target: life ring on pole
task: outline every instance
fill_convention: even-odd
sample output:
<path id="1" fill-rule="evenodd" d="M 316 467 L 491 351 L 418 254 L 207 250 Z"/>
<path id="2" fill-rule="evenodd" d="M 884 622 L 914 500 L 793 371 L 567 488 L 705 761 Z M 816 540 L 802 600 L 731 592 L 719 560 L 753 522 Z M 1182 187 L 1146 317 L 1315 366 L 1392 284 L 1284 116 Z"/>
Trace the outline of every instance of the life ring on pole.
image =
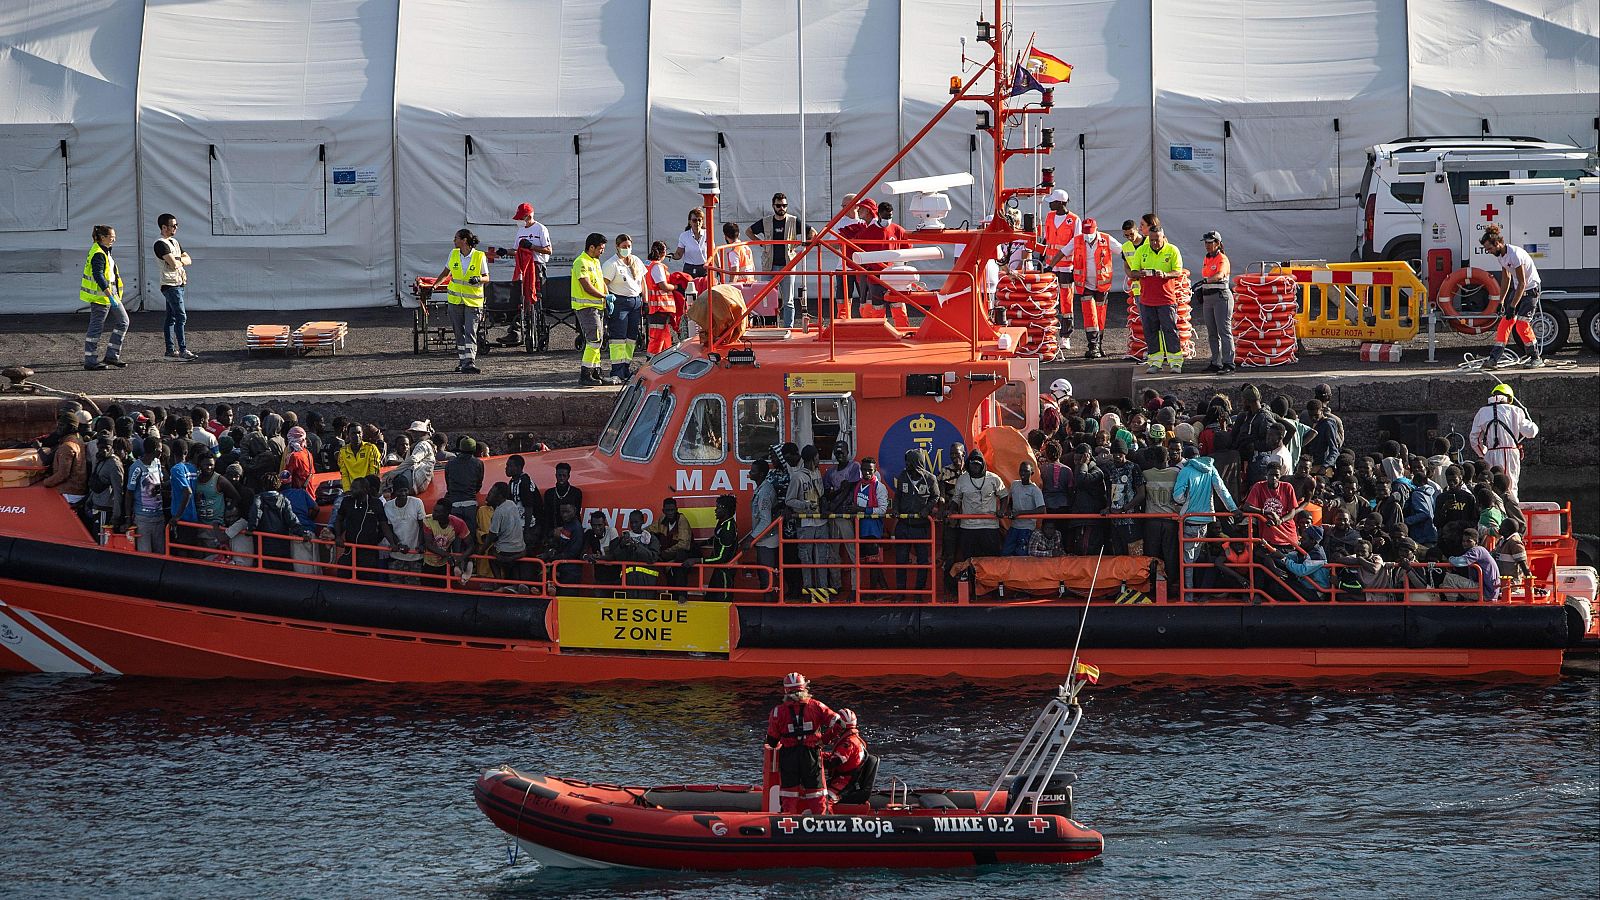
<path id="1" fill-rule="evenodd" d="M 1435 302 L 1450 317 L 1446 321 L 1453 330 L 1464 335 L 1479 335 L 1487 333 L 1493 329 L 1499 317 L 1501 298 L 1498 292 L 1500 286 L 1496 279 L 1485 270 L 1474 267 L 1457 269 L 1446 277 L 1440 286 Z M 1458 291 L 1469 281 L 1489 292 L 1489 298 L 1484 311 L 1460 317 L 1455 302 Z"/>

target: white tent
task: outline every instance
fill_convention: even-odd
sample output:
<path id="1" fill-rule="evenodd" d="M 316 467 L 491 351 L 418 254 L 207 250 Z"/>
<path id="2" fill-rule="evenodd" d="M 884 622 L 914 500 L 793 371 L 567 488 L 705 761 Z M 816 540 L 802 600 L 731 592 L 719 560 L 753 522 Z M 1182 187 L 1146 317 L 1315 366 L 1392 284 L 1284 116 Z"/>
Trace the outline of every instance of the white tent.
<path id="1" fill-rule="evenodd" d="M 133 140 L 142 10 L 139 5 L 106 0 L 18 0 L 0 5 L 0 285 L 4 285 L 4 312 L 64 311 L 80 308 L 78 284 L 94 223 L 116 227 L 120 244 L 115 254 L 123 270 L 130 305 L 136 305 L 139 239 L 135 197 Z"/>
<path id="2" fill-rule="evenodd" d="M 1409 0 L 1410 106 L 1411 134 L 1477 134 L 1528 135 L 1594 147 L 1600 105 L 1600 4 L 1585 0 Z"/>
<path id="3" fill-rule="evenodd" d="M 539 220 L 549 228 L 559 256 L 570 258 L 587 233 L 641 232 L 645 219 L 646 76 L 648 8 L 647 0 L 615 0 L 605 3 L 439 0 L 403 0 L 400 15 L 400 66 L 395 86 L 402 287 L 417 275 L 433 275 L 443 268 L 455 229 L 471 227 L 486 246 L 509 246 L 515 228 L 510 216 L 519 202 L 533 202 Z M 474 35 L 470 41 L 443 40 L 464 26 Z"/>
<path id="4" fill-rule="evenodd" d="M 439 271 L 453 230 L 470 225 L 490 245 L 507 242 L 515 203 L 534 201 L 564 257 L 591 231 L 673 241 L 698 196 L 692 181 L 699 158 L 718 160 L 724 181 L 722 217 L 747 226 L 781 189 L 818 224 L 948 101 L 948 77 L 966 72 L 961 55 L 980 56 L 974 23 L 989 4 L 968 0 L 804 0 L 805 177 L 797 125 L 802 81 L 794 0 L 16 0 L 0 8 L 0 268 L 11 312 L 71 308 L 89 224 L 118 225 L 123 266 L 153 294 L 156 268 L 147 261 L 158 213 L 175 212 L 195 263 L 195 308 L 295 308 L 393 303 L 410 277 Z M 1367 146 L 1409 134 L 1524 134 L 1594 146 L 1600 101 L 1600 7 L 1578 0 L 1011 0 L 1018 47 L 1028 41 L 1076 66 L 1072 82 L 1055 90 L 1054 151 L 1011 162 L 1012 184 L 1027 184 L 1047 164 L 1077 209 L 1114 231 L 1123 219 L 1156 210 L 1192 258 L 1203 230 L 1220 229 L 1238 269 L 1260 258 L 1345 258 L 1354 245 L 1357 189 Z M 973 218 L 992 176 L 976 146 L 973 108 L 958 109 L 891 173 L 898 178 L 973 170 L 980 185 L 950 192 L 957 222 Z"/>
<path id="5" fill-rule="evenodd" d="M 1347 259 L 1355 244 L 1355 206 L 1367 146 L 1404 134 L 1406 83 L 1405 8 L 1385 0 L 1322 0 L 1268 4 L 1252 0 L 1214 0 L 1203 5 L 1167 4 L 1154 33 L 1155 205 L 1172 240 L 1188 253 L 1190 268 L 1198 268 L 1201 233 L 1219 229 L 1237 272 L 1254 260 L 1296 258 Z"/>
<path id="6" fill-rule="evenodd" d="M 793 214 L 801 215 L 799 38 L 794 3 L 708 3 L 697 0 L 657 0 L 651 3 L 650 85 L 650 224 L 652 236 L 672 243 L 684 227 L 688 208 L 700 202 L 694 183 L 665 170 L 679 161 L 692 177 L 700 159 L 717 160 L 723 188 L 719 218 L 746 226 L 770 211 L 773 193 L 787 193 Z M 845 194 L 856 190 L 895 152 L 897 142 L 896 71 L 898 57 L 897 10 L 893 4 L 810 0 L 804 6 L 805 218 L 815 226 L 827 221 Z"/>
<path id="7" fill-rule="evenodd" d="M 147 0 L 140 81 L 141 214 L 153 232 L 155 216 L 170 211 L 179 217 L 179 238 L 192 256 L 190 308 L 283 309 L 392 304 L 395 295 L 394 186 L 392 171 L 392 123 L 397 7 L 381 0 L 205 0 Z M 156 267 L 146 273 L 153 289 Z"/>

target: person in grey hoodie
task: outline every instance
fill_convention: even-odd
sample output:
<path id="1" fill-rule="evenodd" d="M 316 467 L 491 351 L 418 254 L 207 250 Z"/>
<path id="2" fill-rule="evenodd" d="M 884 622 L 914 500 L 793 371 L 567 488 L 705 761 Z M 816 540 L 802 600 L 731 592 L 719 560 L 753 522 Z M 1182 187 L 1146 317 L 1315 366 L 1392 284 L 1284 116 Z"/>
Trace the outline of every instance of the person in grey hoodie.
<path id="1" fill-rule="evenodd" d="M 1220 500 L 1230 513 L 1237 512 L 1237 504 L 1222 481 L 1209 457 L 1201 456 L 1193 445 L 1185 445 L 1183 449 L 1185 461 L 1176 478 L 1172 494 L 1173 501 L 1180 505 L 1184 514 L 1182 552 L 1185 562 L 1192 565 L 1198 562 L 1204 550 L 1204 544 L 1196 539 L 1203 536 L 1208 525 L 1215 521 L 1212 515 L 1216 510 L 1216 501 Z M 1193 569 L 1184 568 L 1184 587 L 1192 587 Z"/>

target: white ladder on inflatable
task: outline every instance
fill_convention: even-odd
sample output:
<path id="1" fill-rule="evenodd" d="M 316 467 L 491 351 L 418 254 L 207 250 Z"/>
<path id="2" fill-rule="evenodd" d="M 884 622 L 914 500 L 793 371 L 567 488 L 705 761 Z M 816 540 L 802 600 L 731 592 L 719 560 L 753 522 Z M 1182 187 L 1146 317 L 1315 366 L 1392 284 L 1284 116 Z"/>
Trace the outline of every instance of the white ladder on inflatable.
<path id="1" fill-rule="evenodd" d="M 1021 779 L 1021 787 L 1008 795 L 1006 815 L 1037 814 L 1040 799 L 1056 772 L 1084 712 L 1077 701 L 1077 693 L 1086 682 L 1069 676 L 1043 710 L 1008 762 L 978 810 L 987 811 L 992 801 L 1002 788 L 1009 789 Z"/>

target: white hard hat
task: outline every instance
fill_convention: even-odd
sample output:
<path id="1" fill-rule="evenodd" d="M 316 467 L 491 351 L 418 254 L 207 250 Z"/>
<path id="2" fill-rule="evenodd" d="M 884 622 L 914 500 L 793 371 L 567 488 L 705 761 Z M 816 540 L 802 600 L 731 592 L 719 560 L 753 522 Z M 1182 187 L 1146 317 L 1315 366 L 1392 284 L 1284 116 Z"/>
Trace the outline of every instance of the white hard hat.
<path id="1" fill-rule="evenodd" d="M 1049 392 L 1058 399 L 1072 396 L 1073 388 L 1071 382 L 1065 378 L 1058 378 L 1049 385 Z"/>
<path id="2" fill-rule="evenodd" d="M 1069 196 L 1066 190 L 1058 188 L 1051 192 L 1046 199 L 1048 203 L 1060 202 L 1065 203 L 1069 201 Z"/>

